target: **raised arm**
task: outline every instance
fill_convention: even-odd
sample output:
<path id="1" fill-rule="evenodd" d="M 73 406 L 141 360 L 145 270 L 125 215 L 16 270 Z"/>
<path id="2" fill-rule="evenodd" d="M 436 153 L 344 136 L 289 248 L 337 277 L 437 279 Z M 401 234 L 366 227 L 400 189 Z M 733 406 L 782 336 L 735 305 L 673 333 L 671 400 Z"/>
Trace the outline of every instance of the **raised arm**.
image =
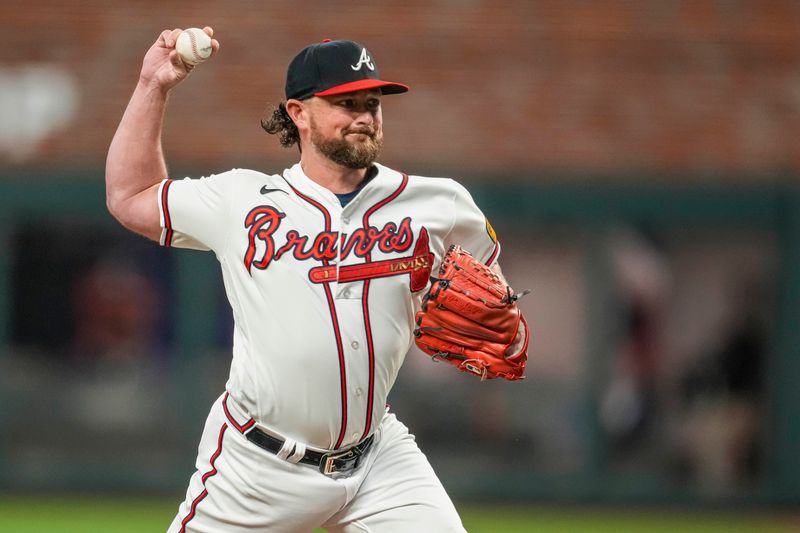
<path id="1" fill-rule="evenodd" d="M 164 30 L 145 55 L 138 82 L 110 145 L 106 163 L 106 200 L 109 211 L 123 226 L 135 232 L 157 241 L 161 233 L 157 197 L 158 186 L 167 175 L 166 165 L 163 154 L 161 138 L 168 92 L 187 77 L 193 67 L 185 65 L 175 49 L 176 40 L 181 30 Z M 219 43 L 212 38 L 212 54 L 219 50 Z M 212 37 L 213 29 L 205 26 L 204 31 Z"/>

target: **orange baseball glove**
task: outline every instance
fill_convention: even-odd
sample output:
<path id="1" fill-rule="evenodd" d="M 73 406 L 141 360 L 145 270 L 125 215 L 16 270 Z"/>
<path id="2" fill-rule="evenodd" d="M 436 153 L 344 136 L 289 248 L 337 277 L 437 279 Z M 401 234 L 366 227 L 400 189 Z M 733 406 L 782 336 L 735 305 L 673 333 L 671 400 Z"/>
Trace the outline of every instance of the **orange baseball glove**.
<path id="1" fill-rule="evenodd" d="M 459 246 L 453 244 L 445 255 L 437 277 L 432 278 L 431 288 L 423 298 L 422 307 L 416 314 L 415 342 L 420 349 L 437 360 L 443 360 L 463 371 L 480 376 L 482 380 L 500 377 L 510 380 L 522 379 L 526 364 L 529 335 L 527 324 L 516 303 L 517 299 L 529 291 L 518 295 L 489 267 L 477 261 Z M 518 333 L 525 336 L 520 346 L 517 337 Z"/>

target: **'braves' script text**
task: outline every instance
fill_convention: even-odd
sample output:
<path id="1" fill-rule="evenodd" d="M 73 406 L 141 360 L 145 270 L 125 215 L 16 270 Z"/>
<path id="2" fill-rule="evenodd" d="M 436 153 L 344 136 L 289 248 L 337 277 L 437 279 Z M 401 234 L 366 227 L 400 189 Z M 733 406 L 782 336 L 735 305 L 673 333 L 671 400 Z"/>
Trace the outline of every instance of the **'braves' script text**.
<path id="1" fill-rule="evenodd" d="M 359 257 L 367 257 L 376 246 L 383 253 L 404 252 L 410 248 L 413 240 L 410 217 L 405 218 L 398 224 L 388 221 L 381 229 L 374 226 L 361 227 L 349 234 L 332 231 L 323 231 L 314 236 L 304 235 L 295 230 L 288 231 L 285 236 L 285 241 L 278 247 L 274 237 L 285 215 L 272 206 L 260 206 L 250 210 L 243 223 L 248 230 L 248 247 L 244 257 L 245 267 L 249 273 L 252 267 L 262 270 L 268 268 L 271 262 L 280 259 L 283 254 L 290 252 L 298 260 L 312 259 L 325 262 L 339 258 L 343 260 L 352 253 Z M 260 258 L 255 258 L 260 248 Z"/>

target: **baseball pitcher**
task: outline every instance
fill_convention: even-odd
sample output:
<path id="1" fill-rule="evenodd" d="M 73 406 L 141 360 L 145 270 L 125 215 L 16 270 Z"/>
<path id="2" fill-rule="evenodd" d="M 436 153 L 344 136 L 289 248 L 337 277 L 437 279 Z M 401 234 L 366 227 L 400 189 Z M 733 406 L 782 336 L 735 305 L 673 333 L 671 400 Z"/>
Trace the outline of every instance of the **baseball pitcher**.
<path id="1" fill-rule="evenodd" d="M 381 79 L 373 53 L 360 44 L 344 40 L 319 42 L 305 48 L 290 62 L 285 82 L 285 99 L 261 124 L 286 147 L 298 146 L 301 160 L 278 174 L 240 168 L 196 179 L 174 179 L 168 175 L 160 140 L 168 95 L 195 68 L 182 60 L 175 47 L 181 29 L 163 31 L 145 56 L 137 85 L 109 148 L 106 171 L 107 207 L 122 225 L 163 245 L 215 252 L 235 321 L 230 374 L 224 391 L 211 408 L 199 446 L 196 469 L 169 532 L 308 532 L 319 526 L 331 532 L 446 532 L 465 531 L 453 504 L 407 428 L 386 407 L 386 399 L 412 341 L 432 357 L 481 378 L 521 379 L 527 358 L 528 330 L 516 304 L 517 296 L 505 282 L 497 264 L 500 247 L 494 232 L 464 187 L 450 179 L 413 176 L 376 163 L 383 144 L 382 107 L 384 96 L 408 92 L 406 85 Z M 212 38 L 212 56 L 220 44 Z"/>

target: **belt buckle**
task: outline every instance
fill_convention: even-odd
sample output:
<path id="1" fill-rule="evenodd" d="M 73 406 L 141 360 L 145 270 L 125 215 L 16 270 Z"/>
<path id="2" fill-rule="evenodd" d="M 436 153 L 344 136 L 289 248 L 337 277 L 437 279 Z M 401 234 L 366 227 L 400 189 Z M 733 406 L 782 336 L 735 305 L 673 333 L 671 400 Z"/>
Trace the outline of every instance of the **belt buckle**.
<path id="1" fill-rule="evenodd" d="M 335 453 L 330 453 L 324 454 L 320 463 L 320 471 L 327 476 L 332 477 L 338 474 L 344 474 L 356 468 L 360 462 L 361 451 L 356 448 L 352 448 L 343 452 Z"/>

